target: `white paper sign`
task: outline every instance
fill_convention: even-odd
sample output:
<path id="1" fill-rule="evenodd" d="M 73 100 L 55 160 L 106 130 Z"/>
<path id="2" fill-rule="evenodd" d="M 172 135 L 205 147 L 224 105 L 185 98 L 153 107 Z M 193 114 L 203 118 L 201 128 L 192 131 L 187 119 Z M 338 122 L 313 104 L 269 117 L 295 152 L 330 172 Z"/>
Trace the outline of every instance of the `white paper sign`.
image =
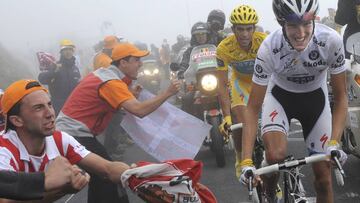
<path id="1" fill-rule="evenodd" d="M 121 124 L 121 125 L 132 138 L 141 148 L 159 161 L 163 161 L 171 159 L 188 158 L 193 159 L 198 152 L 205 138 L 209 133 L 211 126 L 203 121 L 177 108 L 169 103 L 166 102 L 155 111 L 141 119 L 127 112 Z M 140 102 L 155 96 L 143 89 L 138 99 Z"/>

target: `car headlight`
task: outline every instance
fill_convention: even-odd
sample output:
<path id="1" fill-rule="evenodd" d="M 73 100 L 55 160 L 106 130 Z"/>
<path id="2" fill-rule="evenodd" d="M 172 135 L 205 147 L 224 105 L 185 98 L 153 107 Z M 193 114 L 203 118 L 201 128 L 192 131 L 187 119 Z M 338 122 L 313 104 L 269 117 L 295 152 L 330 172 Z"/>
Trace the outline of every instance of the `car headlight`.
<path id="1" fill-rule="evenodd" d="M 201 83 L 200 83 L 202 88 L 206 91 L 212 91 L 216 89 L 217 87 L 218 82 L 216 77 L 214 75 L 210 74 L 205 74 L 201 79 Z"/>
<path id="2" fill-rule="evenodd" d="M 153 70 L 153 74 L 158 74 L 159 72 L 159 68 L 158 70 L 157 68 Z"/>
<path id="3" fill-rule="evenodd" d="M 151 72 L 148 70 L 144 70 L 144 74 L 147 75 L 151 75 Z"/>

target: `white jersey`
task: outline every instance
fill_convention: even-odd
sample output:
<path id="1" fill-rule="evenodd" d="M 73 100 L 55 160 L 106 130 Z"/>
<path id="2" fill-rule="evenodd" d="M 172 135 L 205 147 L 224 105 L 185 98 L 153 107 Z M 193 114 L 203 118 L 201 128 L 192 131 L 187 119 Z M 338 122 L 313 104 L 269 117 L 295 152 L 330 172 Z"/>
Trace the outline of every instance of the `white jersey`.
<path id="1" fill-rule="evenodd" d="M 265 39 L 259 49 L 255 63 L 254 74 L 252 79 L 255 84 L 266 86 L 271 82 L 288 91 L 293 92 L 307 92 L 312 91 L 326 84 L 327 74 L 327 69 L 329 68 L 331 74 L 337 74 L 346 70 L 344 56 L 344 51 L 342 39 L 337 32 L 326 26 L 321 24 L 316 24 L 315 27 L 314 34 L 306 49 L 300 52 L 293 49 L 291 47 L 284 37 L 281 29 L 274 32 Z"/>

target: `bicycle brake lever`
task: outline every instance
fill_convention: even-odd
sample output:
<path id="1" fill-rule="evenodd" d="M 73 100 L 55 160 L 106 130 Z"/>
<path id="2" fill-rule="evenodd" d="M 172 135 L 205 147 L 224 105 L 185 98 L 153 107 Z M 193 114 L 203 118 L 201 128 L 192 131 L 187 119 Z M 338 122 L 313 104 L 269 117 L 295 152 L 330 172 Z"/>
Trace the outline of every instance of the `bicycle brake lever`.
<path id="1" fill-rule="evenodd" d="M 248 192 L 249 190 L 249 200 L 252 200 L 253 192 L 253 188 L 252 183 L 253 177 L 251 177 L 253 176 L 249 177 Z"/>
<path id="2" fill-rule="evenodd" d="M 340 172 L 343 177 L 345 177 L 345 173 L 339 160 L 338 159 L 338 158 L 340 155 L 339 151 L 335 150 L 331 151 L 331 157 L 334 161 L 336 164 L 336 165 Z"/>
<path id="3" fill-rule="evenodd" d="M 252 180 L 253 182 L 254 173 L 251 171 L 246 171 L 248 172 L 244 175 L 247 177 L 248 177 L 249 181 L 248 186 L 249 196 L 249 200 L 252 200 L 253 192 L 253 185 Z"/>

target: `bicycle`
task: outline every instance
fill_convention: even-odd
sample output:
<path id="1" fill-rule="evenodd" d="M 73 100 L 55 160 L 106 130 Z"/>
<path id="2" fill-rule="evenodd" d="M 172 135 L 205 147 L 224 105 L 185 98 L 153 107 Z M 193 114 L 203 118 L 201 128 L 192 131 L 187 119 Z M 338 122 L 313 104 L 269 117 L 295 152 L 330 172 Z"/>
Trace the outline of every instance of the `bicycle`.
<path id="1" fill-rule="evenodd" d="M 259 175 L 263 175 L 271 173 L 283 171 L 284 201 L 286 203 L 307 203 L 308 201 L 306 196 L 306 192 L 303 186 L 301 179 L 304 175 L 300 173 L 301 166 L 312 163 L 323 161 L 330 161 L 330 159 L 335 162 L 336 168 L 334 169 L 335 175 L 338 185 L 343 186 L 345 174 L 340 163 L 338 159 L 338 151 L 332 152 L 330 158 L 328 155 L 322 154 L 310 156 L 298 159 L 295 159 L 292 155 L 287 157 L 285 161 L 260 168 L 255 171 L 255 174 L 250 171 L 246 175 L 249 179 L 248 192 L 249 190 L 249 199 L 255 202 L 271 202 L 267 196 L 263 191 L 260 185 L 256 187 L 256 190 L 253 190 L 252 181 L 255 176 Z M 261 192 L 259 194 L 259 188 Z"/>
<path id="2" fill-rule="evenodd" d="M 258 136 L 257 136 L 255 141 L 252 159 L 254 163 L 255 168 L 260 168 L 264 159 L 264 151 L 265 149 L 262 140 L 260 136 L 260 123 L 259 121 L 258 132 Z M 232 132 L 235 130 L 238 130 L 242 128 L 243 127 L 243 123 L 237 123 L 239 124 L 234 124 L 230 126 L 225 126 L 225 128 L 230 136 L 232 136 Z M 282 199 L 283 198 L 283 194 L 280 186 L 278 183 L 276 190 L 276 195 L 278 199 Z M 257 186 L 256 190 L 257 194 L 261 192 L 261 188 Z"/>
<path id="3" fill-rule="evenodd" d="M 286 158 L 283 162 L 263 167 L 261 164 L 264 158 L 264 147 L 260 136 L 257 136 L 254 146 L 253 159 L 254 164 L 257 169 L 255 174 L 248 174 L 249 180 L 249 184 L 248 188 L 249 192 L 249 200 L 253 202 L 259 203 L 270 202 L 269 198 L 265 193 L 259 184 L 253 191 L 252 180 L 255 175 L 263 175 L 275 172 L 284 171 L 283 177 L 284 195 L 279 184 L 277 186 L 276 195 L 279 202 L 283 197 L 285 203 L 304 203 L 308 202 L 306 196 L 306 192 L 303 186 L 301 179 L 304 175 L 300 173 L 300 166 L 321 161 L 329 160 L 329 156 L 323 154 L 296 159 L 291 155 Z M 335 151 L 330 157 L 336 164 L 335 174 L 338 185 L 343 186 L 345 181 L 343 179 L 345 175 L 344 171 L 338 159 L 339 154 Z M 242 123 L 234 124 L 227 128 L 228 133 L 231 135 L 232 131 L 243 127 Z"/>

